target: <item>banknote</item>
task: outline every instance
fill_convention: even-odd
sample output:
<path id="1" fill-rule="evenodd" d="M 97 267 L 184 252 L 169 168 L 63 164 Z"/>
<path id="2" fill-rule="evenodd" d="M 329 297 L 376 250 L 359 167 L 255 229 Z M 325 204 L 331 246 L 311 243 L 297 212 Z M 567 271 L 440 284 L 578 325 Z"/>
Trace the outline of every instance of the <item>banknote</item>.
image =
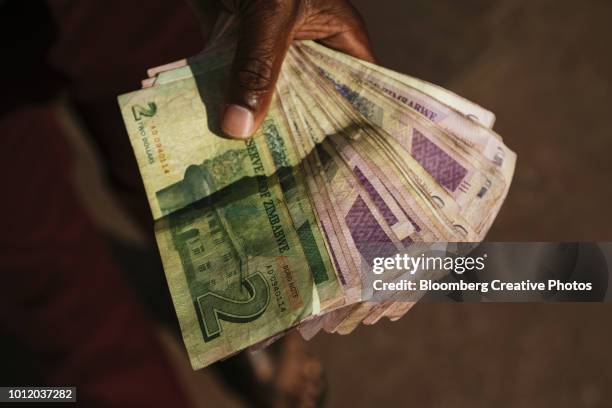
<path id="1" fill-rule="evenodd" d="M 290 48 L 281 69 L 272 103 L 265 120 L 252 138 L 245 140 L 228 139 L 220 129 L 220 110 L 236 46 L 236 18 L 224 13 L 217 22 L 206 48 L 196 55 L 148 69 L 139 90 L 118 96 L 118 101 L 144 184 L 155 225 L 155 235 L 187 352 L 195 370 L 245 349 L 264 347 L 295 328 L 308 340 L 322 330 L 346 335 L 361 324 L 372 325 L 384 317 L 397 321 L 422 295 L 380 297 L 370 281 L 374 259 L 402 254 L 416 254 L 449 242 L 477 242 L 483 239 L 497 215 L 509 191 L 517 157 L 493 129 L 495 115 L 481 106 L 431 83 L 350 57 L 311 41 L 296 41 Z M 401 278 L 406 271 L 388 270 L 388 277 Z M 439 271 L 431 270 L 429 276 L 437 279 Z"/>
<path id="2" fill-rule="evenodd" d="M 371 229 L 365 221 L 366 220 L 360 219 L 359 225 L 349 225 L 353 229 L 352 233 L 358 232 L 356 235 L 362 237 L 357 245 L 353 242 L 348 234 L 349 238 L 347 240 L 350 244 L 351 247 L 356 247 L 356 249 L 360 249 L 362 253 L 357 254 L 357 266 L 359 263 L 359 258 L 363 258 L 367 261 L 373 253 L 382 254 L 381 245 L 374 242 L 373 238 L 368 238 L 368 234 L 365 234 L 366 239 L 363 239 L 364 231 L 371 231 L 374 233 L 380 229 L 380 224 L 376 219 L 372 220 L 375 222 L 369 224 L 378 228 Z M 392 220 L 389 225 L 392 226 L 401 227 L 401 223 L 397 223 L 397 217 L 390 212 L 390 205 L 385 204 L 380 194 L 374 187 L 370 181 L 363 175 L 362 169 L 366 169 L 368 165 L 364 165 L 361 160 L 361 170 L 359 166 L 355 166 L 355 163 L 349 164 L 350 168 L 351 166 L 358 179 L 354 181 L 361 183 L 366 190 L 367 194 L 364 191 L 364 198 L 370 196 L 374 202 L 377 202 L 377 206 L 380 210 L 386 220 Z M 347 145 L 337 150 L 347 154 L 354 159 L 359 159 L 360 155 L 351 154 L 351 152 L 347 150 Z M 320 105 L 311 103 L 306 105 L 311 107 L 307 110 L 311 113 L 315 112 Z M 325 123 L 324 113 L 319 112 L 319 115 L 316 119 L 317 124 Z M 418 238 L 402 236 L 402 241 L 408 244 L 412 243 L 412 239 L 418 240 Z M 335 183 L 330 179 L 327 183 L 332 189 Z M 327 137 L 329 141 L 337 137 L 337 135 L 331 135 Z M 347 194 L 345 193 L 340 195 L 342 197 L 344 202 L 346 202 Z M 309 331 L 312 331 L 314 326 L 313 323 L 309 323 Z M 340 218 L 339 224 L 344 224 L 344 219 Z M 294 77 L 293 86 L 296 87 L 296 77 Z M 378 235 L 388 237 L 390 234 L 386 236 L 384 232 Z M 339 112 L 337 110 L 334 113 L 336 117 Z M 348 137 L 347 140 L 352 140 L 352 137 Z M 340 144 L 341 142 L 345 138 L 340 138 Z M 304 95 L 304 92 L 300 92 L 300 95 Z M 306 334 L 309 338 L 312 334 Z M 422 232 L 427 229 L 421 230 L 420 228 L 418 229 Z M 379 160 L 379 162 L 384 162 L 384 160 Z M 409 229 L 413 229 L 411 224 Z M 355 324 L 359 323 L 358 319 Z M 322 145 L 326 145 L 324 141 Z M 369 251 L 364 249 L 369 248 Z M 394 199 L 396 203 L 398 201 Z M 429 239 L 433 239 L 431 236 Z M 329 329 L 333 331 L 335 329 Z M 342 312 L 337 312 L 337 314 Z M 374 166 L 375 169 L 377 166 Z"/>
<path id="3" fill-rule="evenodd" d="M 376 98 L 373 87 L 368 87 L 367 83 L 355 84 L 352 78 L 341 77 L 325 71 L 324 75 L 328 77 L 341 94 L 354 106 L 355 110 L 368 116 L 374 124 L 383 128 L 392 137 L 376 138 L 380 142 L 380 148 L 389 148 L 391 152 L 406 151 L 403 160 L 415 159 L 417 163 L 408 166 L 413 169 L 420 167 L 430 176 L 435 178 L 436 183 L 426 182 L 428 186 L 441 185 L 447 193 L 434 195 L 446 203 L 457 202 L 462 214 L 480 235 L 490 227 L 489 218 L 483 220 L 482 214 L 493 204 L 500 202 L 497 197 L 506 195 L 509 185 L 498 168 L 485 160 L 485 156 L 471 145 L 463 145 L 420 115 L 416 114 L 411 110 L 403 109 L 393 100 L 384 96 Z M 453 196 L 453 200 L 448 199 L 449 194 Z"/>
<path id="4" fill-rule="evenodd" d="M 171 213 L 156 222 L 156 235 L 168 281 L 193 366 L 201 367 L 295 325 L 307 317 L 319 312 L 322 290 L 317 288 L 317 283 L 327 283 L 332 292 L 331 297 L 339 297 L 335 273 L 318 228 L 314 224 L 303 181 L 294 168 L 280 174 L 268 177 L 262 174 L 252 178 L 246 178 L 215 194 Z M 191 184 L 181 184 L 179 188 L 190 189 Z"/>
<path id="5" fill-rule="evenodd" d="M 352 91 L 348 92 L 346 92 L 346 87 L 344 87 L 343 90 L 344 91 L 343 94 L 345 95 L 350 94 L 352 97 L 354 101 L 356 93 Z M 379 312 L 385 308 L 377 307 L 377 309 Z M 364 156 L 367 156 L 368 151 L 367 150 L 364 152 Z M 376 150 L 377 149 L 373 149 L 369 151 L 371 152 L 375 152 Z M 480 209 L 479 213 L 483 213 L 482 209 L 481 211 Z M 383 314 L 381 314 L 379 313 L 378 318 Z M 378 161 L 383 163 L 385 162 L 383 161 Z M 360 157 L 358 156 L 353 156 L 356 157 Z M 341 72 L 343 71 L 339 71 L 337 72 Z M 377 319 L 373 320 L 376 321 Z M 337 85 L 337 80 L 336 83 Z"/>
<path id="6" fill-rule="evenodd" d="M 256 136 L 248 141 L 231 140 L 223 136 L 219 128 L 217 111 L 221 103 L 221 84 L 226 70 L 216 69 L 196 78 L 188 78 L 144 89 L 118 97 L 125 123 L 142 176 L 154 219 L 158 219 L 167 214 L 182 208 L 212 194 L 242 178 L 256 176 L 256 171 L 268 176 L 274 174 L 277 169 L 278 146 L 283 145 L 287 146 L 281 165 L 291 166 L 300 163 L 295 151 L 283 133 L 260 130 Z M 202 174 L 204 178 L 198 188 L 183 190 L 175 187 L 181 183 L 189 183 L 191 173 Z M 272 122 L 279 119 L 278 107 L 272 106 L 269 118 Z M 258 160 L 255 166 L 249 165 L 253 156 Z"/>
<path id="7" fill-rule="evenodd" d="M 475 148 L 490 161 L 499 168 L 506 178 L 510 178 L 514 167 L 515 155 L 502 142 L 501 136 L 485 125 L 473 119 L 473 115 L 453 108 L 392 76 L 384 75 L 379 71 L 375 71 L 362 61 L 353 58 L 347 55 L 339 55 L 334 59 L 330 58 L 328 49 L 315 43 L 308 46 L 299 46 L 291 52 L 296 54 L 305 53 L 320 65 L 325 64 L 325 69 L 334 75 L 326 74 L 330 81 L 334 81 L 334 76 L 341 77 L 351 76 L 358 85 L 366 82 L 376 87 L 376 91 L 389 96 L 435 123 L 454 137 L 459 139 L 469 146 Z M 321 72 L 326 72 L 321 67 Z"/>

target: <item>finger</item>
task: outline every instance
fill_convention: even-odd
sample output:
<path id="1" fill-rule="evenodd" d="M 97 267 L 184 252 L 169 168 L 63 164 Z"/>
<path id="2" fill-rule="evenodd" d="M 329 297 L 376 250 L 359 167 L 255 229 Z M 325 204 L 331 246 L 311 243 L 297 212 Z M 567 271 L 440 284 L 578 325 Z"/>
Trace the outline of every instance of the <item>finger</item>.
<path id="1" fill-rule="evenodd" d="M 226 97 L 222 122 L 222 129 L 228 136 L 236 138 L 246 138 L 252 136 L 263 120 L 271 103 L 275 85 L 282 63 L 292 39 L 293 23 L 296 15 L 289 2 L 281 2 L 267 1 L 263 2 L 249 1 L 239 10 L 240 26 L 236 54 L 231 68 L 229 88 Z"/>
<path id="2" fill-rule="evenodd" d="M 339 33 L 319 41 L 319 42 L 328 47 L 347 54 L 357 58 L 363 60 L 373 63 L 377 63 L 377 60 L 372 50 L 366 34 L 359 31 L 348 31 Z"/>
<path id="3" fill-rule="evenodd" d="M 340 6 L 324 2 L 319 2 L 321 10 L 309 16 L 297 31 L 295 35 L 295 39 L 300 40 L 315 40 L 329 47 L 357 58 L 371 62 L 376 63 L 377 61 L 371 47 L 365 24 L 361 16 L 353 6 L 345 2 L 341 2 Z"/>

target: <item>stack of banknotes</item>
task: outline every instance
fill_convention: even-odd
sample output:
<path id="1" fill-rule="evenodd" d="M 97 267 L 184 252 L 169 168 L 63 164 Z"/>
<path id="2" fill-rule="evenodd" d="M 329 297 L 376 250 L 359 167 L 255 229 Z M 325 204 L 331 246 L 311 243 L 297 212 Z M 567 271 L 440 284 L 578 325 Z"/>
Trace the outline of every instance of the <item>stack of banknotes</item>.
<path id="1" fill-rule="evenodd" d="M 220 110 L 236 43 L 236 24 L 230 16 L 220 20 L 208 47 L 197 56 L 150 69 L 141 90 L 118 96 L 122 114 L 136 156 L 154 218 L 156 238 L 185 343 L 193 368 L 200 368 L 246 348 L 264 345 L 296 327 L 307 340 L 320 331 L 347 334 L 361 323 L 372 324 L 385 317 L 396 321 L 414 304 L 391 298 L 383 302 L 372 302 L 364 280 L 375 258 L 420 251 L 424 244 L 443 242 L 481 242 L 507 196 L 517 158 L 492 129 L 495 115 L 481 107 L 438 86 L 351 57 L 309 41 L 295 42 L 287 54 L 267 118 L 251 140 L 232 140 L 224 136 L 219 127 Z"/>

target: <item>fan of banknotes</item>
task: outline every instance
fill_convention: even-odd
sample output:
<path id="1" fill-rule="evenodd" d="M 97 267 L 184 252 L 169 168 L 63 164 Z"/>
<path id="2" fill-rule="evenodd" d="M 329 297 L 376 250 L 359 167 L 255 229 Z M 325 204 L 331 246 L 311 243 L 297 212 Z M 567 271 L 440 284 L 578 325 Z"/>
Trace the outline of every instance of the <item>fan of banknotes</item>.
<path id="1" fill-rule="evenodd" d="M 269 114 L 255 136 L 248 140 L 230 140 L 219 129 L 219 112 L 236 43 L 236 25 L 231 16 L 220 19 L 208 47 L 197 56 L 150 69 L 141 89 L 118 98 L 155 221 L 155 234 L 186 347 L 193 367 L 200 368 L 244 349 L 263 346 L 296 327 L 307 340 L 322 330 L 346 335 L 361 323 L 372 324 L 384 317 L 397 321 L 414 303 L 390 298 L 383 302 L 371 301 L 364 276 L 371 273 L 373 259 L 418 251 L 432 242 L 481 242 L 507 196 L 517 156 L 503 144 L 501 137 L 492 130 L 494 114 L 438 86 L 348 56 L 310 41 L 294 42 L 286 57 Z"/>

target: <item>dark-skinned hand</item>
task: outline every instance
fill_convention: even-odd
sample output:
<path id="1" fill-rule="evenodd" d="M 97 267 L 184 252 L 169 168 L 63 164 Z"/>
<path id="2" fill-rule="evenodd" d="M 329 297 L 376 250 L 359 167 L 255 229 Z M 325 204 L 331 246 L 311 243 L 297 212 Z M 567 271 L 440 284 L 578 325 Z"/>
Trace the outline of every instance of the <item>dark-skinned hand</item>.
<path id="1" fill-rule="evenodd" d="M 281 66 L 291 42 L 295 40 L 316 40 L 326 46 L 372 63 L 374 59 L 362 18 L 351 4 L 344 0 L 239 0 L 223 2 L 224 6 L 237 15 L 239 22 L 239 35 L 236 53 L 232 66 L 229 86 L 222 112 L 222 129 L 231 138 L 247 138 L 252 136 L 264 119 L 270 105 Z"/>

